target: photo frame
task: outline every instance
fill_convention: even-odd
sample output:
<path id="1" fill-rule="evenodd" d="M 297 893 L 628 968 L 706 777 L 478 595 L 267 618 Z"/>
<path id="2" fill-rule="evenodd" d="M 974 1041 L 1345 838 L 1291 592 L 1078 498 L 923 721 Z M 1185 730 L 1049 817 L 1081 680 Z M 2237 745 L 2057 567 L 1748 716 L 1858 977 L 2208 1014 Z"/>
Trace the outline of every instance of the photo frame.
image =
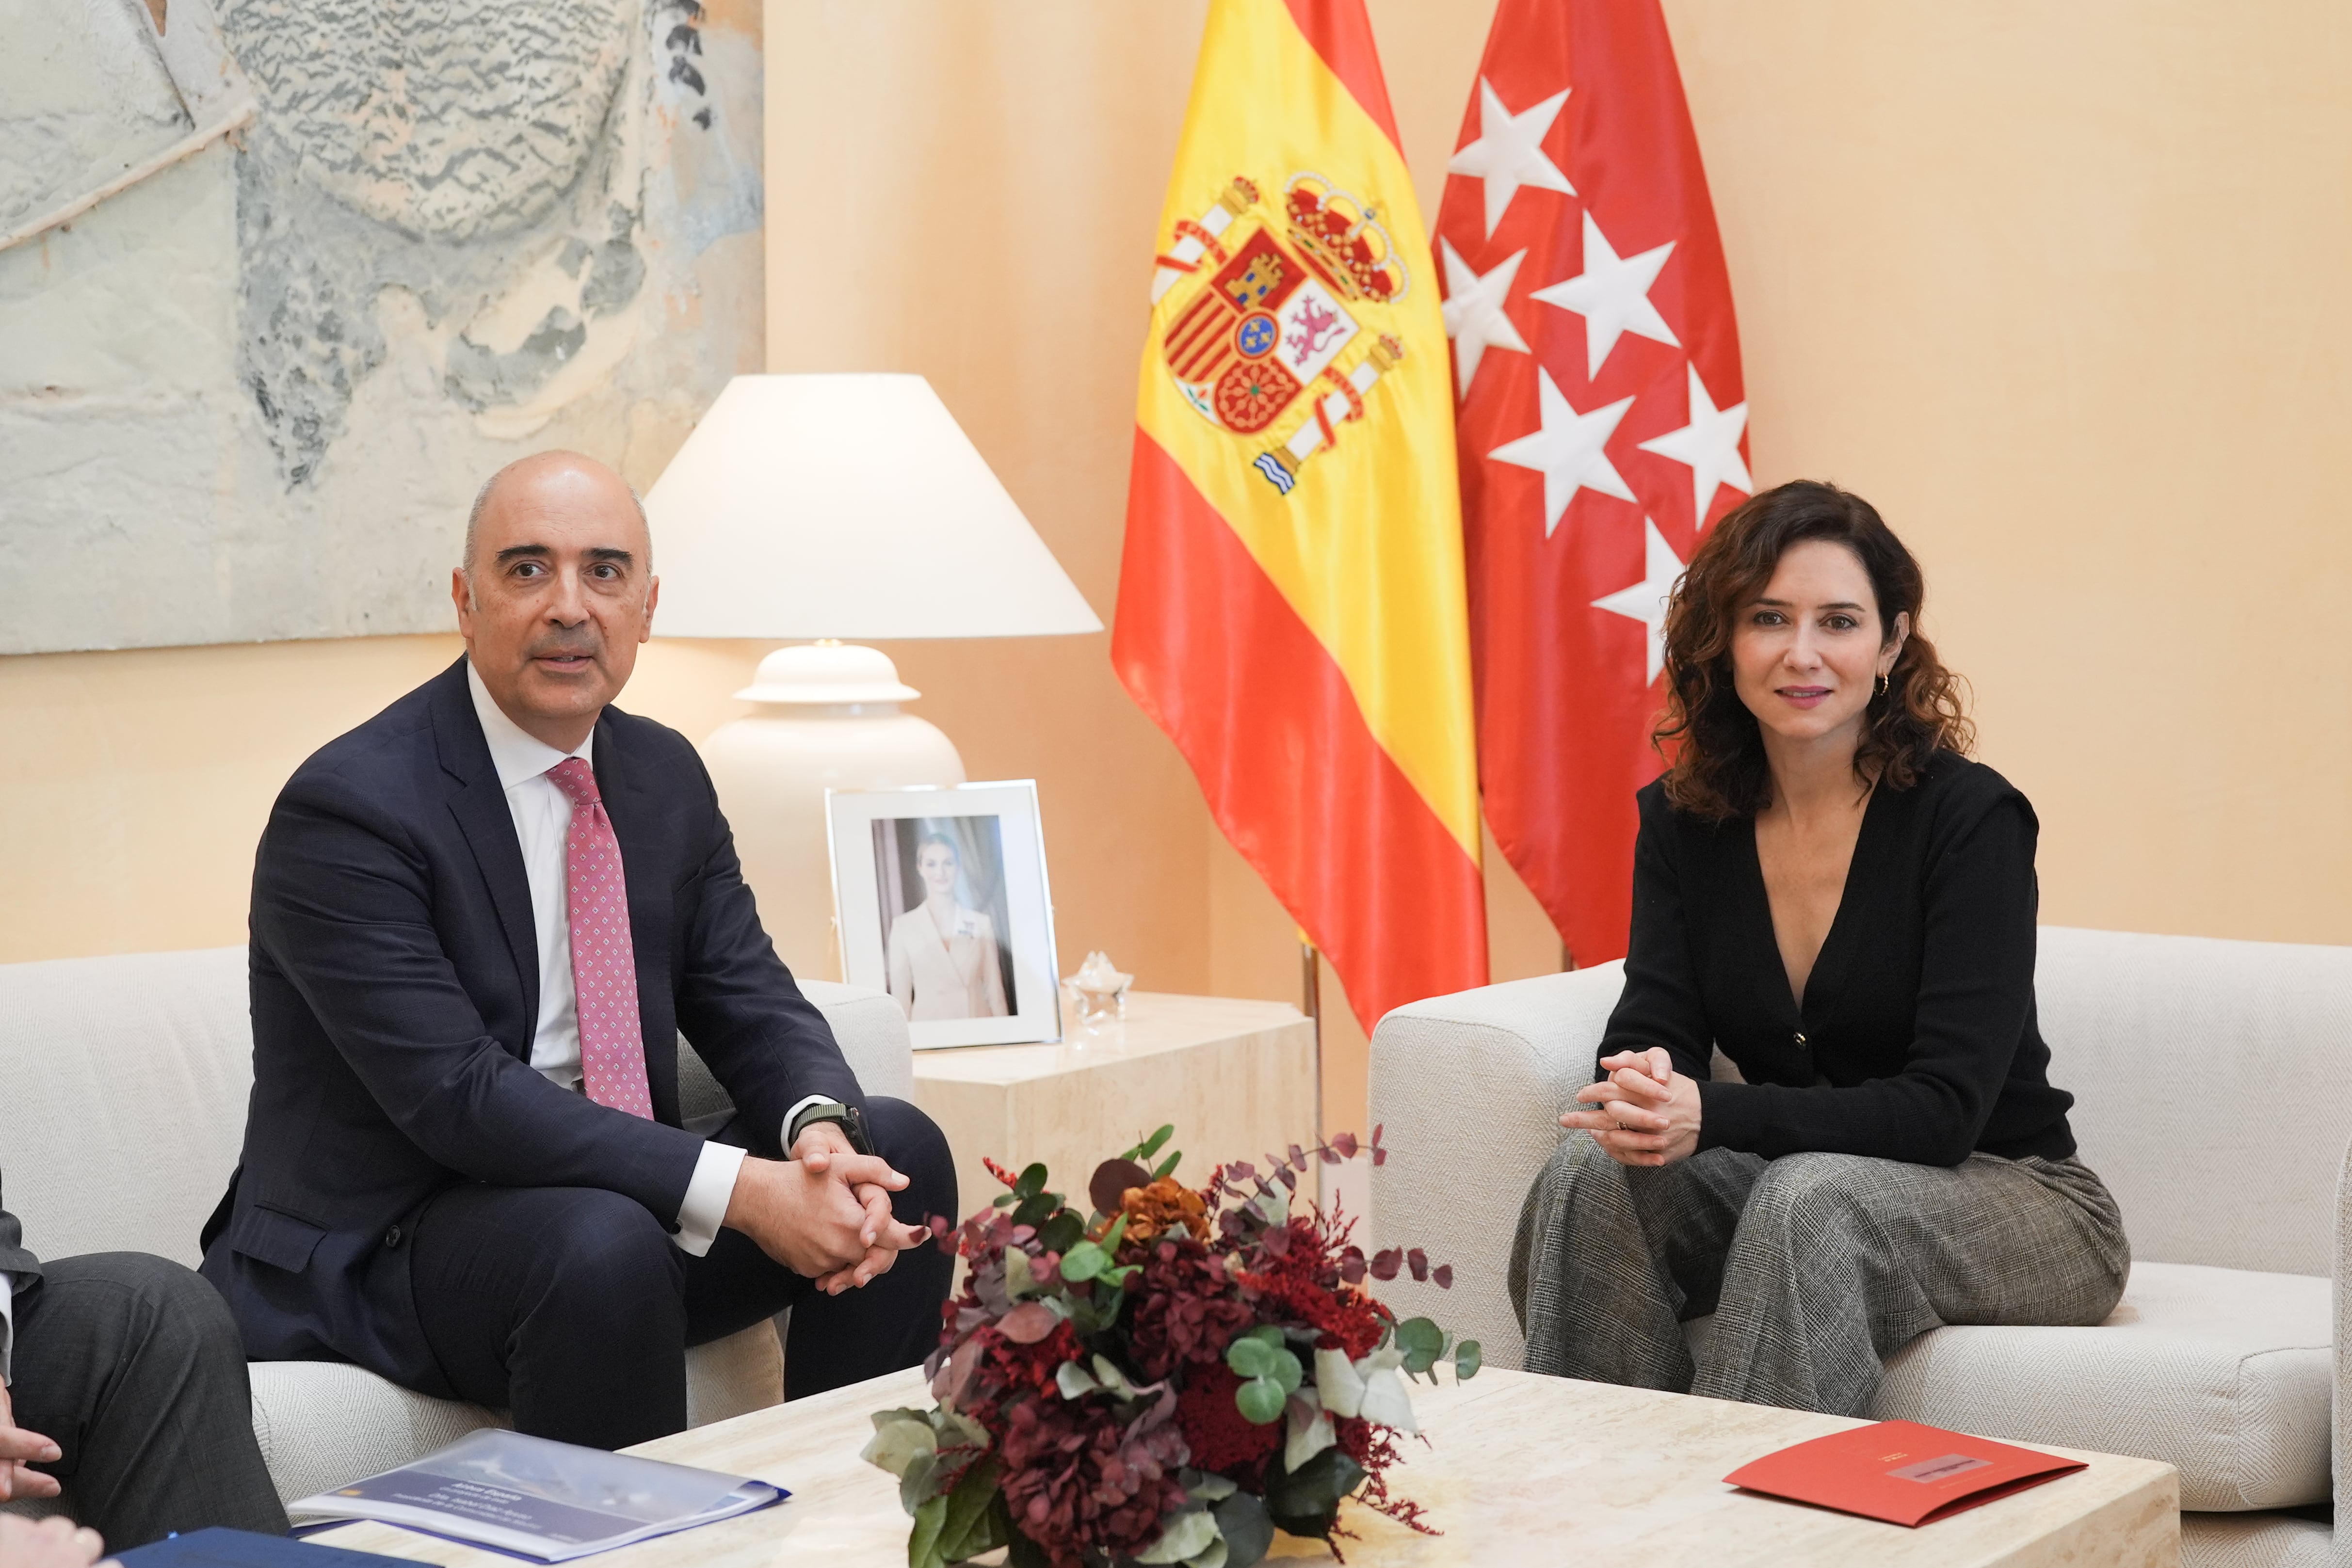
<path id="1" fill-rule="evenodd" d="M 1034 780 L 1013 780 L 894 789 L 827 791 L 828 838 L 844 975 L 848 983 L 890 993 L 908 1014 L 914 1050 L 1059 1041 L 1063 1031 L 1051 902 Z"/>

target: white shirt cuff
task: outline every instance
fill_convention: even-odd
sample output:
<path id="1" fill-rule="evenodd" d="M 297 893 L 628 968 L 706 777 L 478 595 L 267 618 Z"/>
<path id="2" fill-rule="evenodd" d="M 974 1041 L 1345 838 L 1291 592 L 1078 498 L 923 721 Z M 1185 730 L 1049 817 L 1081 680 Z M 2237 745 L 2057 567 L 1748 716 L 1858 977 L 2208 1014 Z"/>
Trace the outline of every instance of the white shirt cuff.
<path id="1" fill-rule="evenodd" d="M 674 1243 L 688 1254 L 698 1257 L 708 1253 L 721 1228 L 745 1153 L 730 1145 L 705 1142 L 677 1217 L 678 1228 L 673 1238 Z"/>
<path id="2" fill-rule="evenodd" d="M 0 1271 L 0 1386 L 12 1383 L 13 1321 L 13 1275 Z"/>
<path id="3" fill-rule="evenodd" d="M 812 1105 L 828 1102 L 833 1097 L 822 1094 L 812 1094 L 794 1103 L 786 1113 L 780 1132 L 780 1140 L 788 1140 L 793 1122 L 805 1110 Z M 788 1141 L 783 1151 L 787 1159 L 793 1157 Z"/>

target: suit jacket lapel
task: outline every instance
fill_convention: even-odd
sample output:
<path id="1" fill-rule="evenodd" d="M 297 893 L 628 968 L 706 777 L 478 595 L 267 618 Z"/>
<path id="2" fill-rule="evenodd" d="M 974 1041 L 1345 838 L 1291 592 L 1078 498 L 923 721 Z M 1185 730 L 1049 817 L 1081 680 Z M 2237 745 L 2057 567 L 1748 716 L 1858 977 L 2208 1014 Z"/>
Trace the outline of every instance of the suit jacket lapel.
<path id="1" fill-rule="evenodd" d="M 536 1022 L 540 1006 L 538 946 L 528 878 L 512 816 L 475 713 L 462 657 L 437 683 L 431 706 L 439 759 L 444 769 L 458 784 L 448 803 L 481 870 L 515 965 L 525 1019 Z M 509 1051 L 528 1061 L 533 1041 L 527 1032 L 522 1040 L 508 1042 Z"/>

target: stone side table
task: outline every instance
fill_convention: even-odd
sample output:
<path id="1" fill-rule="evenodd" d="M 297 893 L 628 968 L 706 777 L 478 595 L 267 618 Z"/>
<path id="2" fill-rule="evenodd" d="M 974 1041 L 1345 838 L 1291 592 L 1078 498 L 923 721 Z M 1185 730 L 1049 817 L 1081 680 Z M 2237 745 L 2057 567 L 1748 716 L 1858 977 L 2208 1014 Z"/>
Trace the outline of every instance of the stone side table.
<path id="1" fill-rule="evenodd" d="M 1075 1027 L 1060 1044 L 977 1047 L 915 1052 L 916 1103 L 944 1130 L 956 1156 L 961 1219 L 987 1205 L 1003 1188 L 981 1163 L 984 1155 L 1014 1171 L 1035 1160 L 1049 1166 L 1052 1189 L 1074 1196 L 1078 1207 L 1094 1167 L 1167 1123 L 1177 1128 L 1169 1148 L 1184 1152 L 1175 1175 L 1197 1187 L 1218 1162 L 1245 1159 L 1263 1166 L 1265 1154 L 1310 1140 L 1315 1130 L 1316 1053 L 1312 1022 L 1289 1003 L 1131 991 L 1124 1019 L 1090 1028 Z"/>

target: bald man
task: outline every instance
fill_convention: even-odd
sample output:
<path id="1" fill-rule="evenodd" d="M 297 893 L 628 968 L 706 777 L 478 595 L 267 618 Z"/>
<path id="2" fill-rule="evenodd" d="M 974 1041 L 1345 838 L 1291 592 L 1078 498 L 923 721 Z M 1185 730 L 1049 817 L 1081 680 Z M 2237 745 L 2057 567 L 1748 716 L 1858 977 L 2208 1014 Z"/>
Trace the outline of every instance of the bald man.
<path id="1" fill-rule="evenodd" d="M 612 1448 L 681 1429 L 687 1420 L 685 1351 L 792 1307 L 786 1395 L 813 1393 L 919 1363 L 935 1343 L 951 1262 L 927 1243 L 926 1217 L 957 1213 L 953 1166 L 940 1131 L 909 1104 L 864 1095 L 819 1012 L 804 999 L 763 932 L 708 776 L 693 747 L 674 731 L 612 707 L 650 630 L 659 591 L 643 509 L 617 475 L 574 453 L 548 453 L 509 465 L 478 497 L 451 588 L 467 656 L 303 763 L 277 801 L 257 852 L 249 925 L 255 1077 L 241 1166 L 205 1236 L 205 1272 L 228 1301 L 251 1358 L 349 1360 L 418 1391 L 509 1409 L 521 1432 Z M 738 1114 L 707 1138 L 681 1124 L 676 1060 L 680 1032 L 729 1092 Z"/>

